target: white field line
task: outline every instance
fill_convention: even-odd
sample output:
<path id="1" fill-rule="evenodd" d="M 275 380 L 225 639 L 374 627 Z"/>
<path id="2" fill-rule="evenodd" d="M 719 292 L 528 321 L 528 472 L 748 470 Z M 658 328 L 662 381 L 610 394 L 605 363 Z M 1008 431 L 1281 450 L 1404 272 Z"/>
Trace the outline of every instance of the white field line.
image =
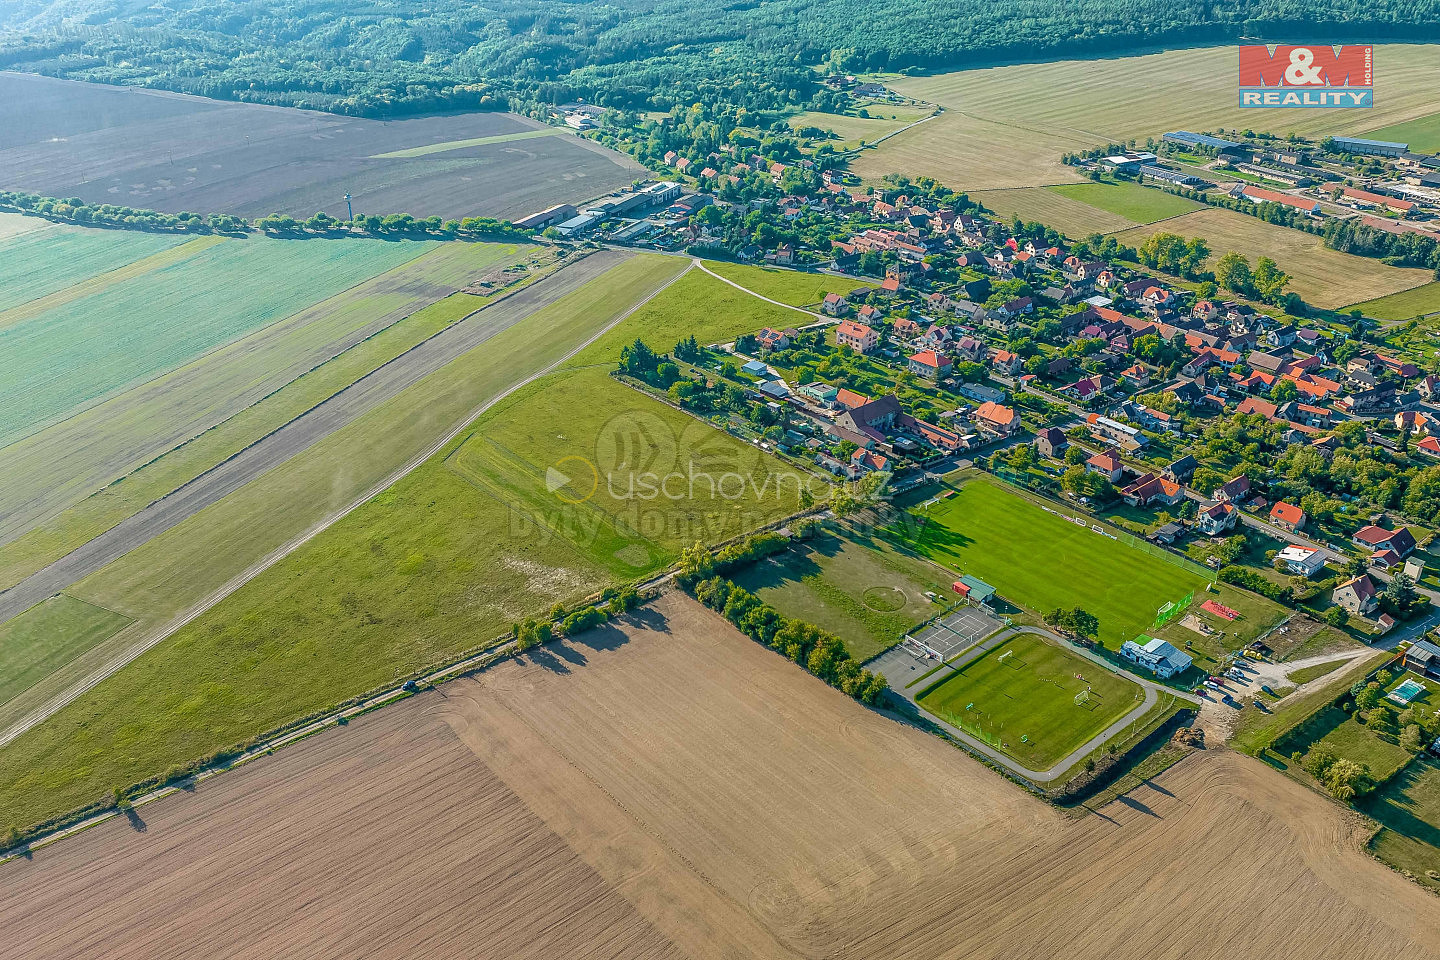
<path id="1" fill-rule="evenodd" d="M 478 417 L 516 391 L 549 374 L 632 315 L 687 273 L 689 269 L 681 271 L 576 347 L 541 370 L 513 384 L 469 413 L 452 431 L 344 507 L 331 513 L 303 533 L 267 555 L 161 629 L 143 637 L 92 673 L 49 700 L 0 734 L 0 748 L 7 746 L 20 736 L 52 717 L 60 710 L 178 631 L 243 586 L 288 556 L 364 504 L 405 477 L 451 442 Z"/>

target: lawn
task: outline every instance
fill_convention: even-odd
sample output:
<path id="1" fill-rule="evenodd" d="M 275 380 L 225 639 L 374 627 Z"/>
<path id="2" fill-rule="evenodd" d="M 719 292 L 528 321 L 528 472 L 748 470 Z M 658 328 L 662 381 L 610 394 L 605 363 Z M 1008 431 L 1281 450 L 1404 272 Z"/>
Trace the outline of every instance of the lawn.
<path id="1" fill-rule="evenodd" d="M 1440 762 L 1423 755 L 1362 804 L 1362 810 L 1384 826 L 1371 841 L 1371 849 L 1380 859 L 1401 870 L 1408 870 L 1420 883 L 1433 891 L 1440 891 L 1440 880 L 1431 874 L 1440 874 Z"/>
<path id="2" fill-rule="evenodd" d="M 1340 722 L 1316 742 L 1331 748 L 1336 756 L 1362 764 L 1368 768 L 1371 776 L 1377 780 L 1383 780 L 1410 762 L 1412 755 L 1403 748 L 1364 726 L 1354 715 L 1347 716 L 1338 708 L 1332 706 L 1331 711 Z"/>
<path id="3" fill-rule="evenodd" d="M 949 497 L 913 511 L 907 520 L 890 528 L 889 535 L 927 557 L 958 572 L 974 575 L 996 587 L 1001 597 L 1041 614 L 1057 608 L 1082 607 L 1099 618 L 1101 642 L 1113 649 L 1151 627 L 1158 608 L 1193 591 L 1203 595 L 1205 580 L 1181 567 L 1074 524 L 984 478 L 974 478 Z"/>
<path id="4" fill-rule="evenodd" d="M 1380 320 L 1400 321 L 1432 314 L 1440 313 L 1440 281 L 1426 284 L 1381 298 L 1354 304 L 1353 308 L 1361 311 L 1365 316 Z M 1429 349 L 1434 349 L 1433 338 Z"/>
<path id="5" fill-rule="evenodd" d="M 1086 236 L 1093 233 L 1110 233 L 1137 226 L 1137 222 L 1061 194 L 1055 188 L 1035 187 L 1021 187 L 971 192 L 971 197 L 1004 218 L 1018 217 L 1026 221 L 1043 223 L 1073 238 Z"/>
<path id="6" fill-rule="evenodd" d="M 899 93 L 945 106 L 941 116 L 863 153 L 851 167 L 861 176 L 877 179 L 890 170 L 930 176 L 959 189 L 983 189 L 1077 182 L 1078 174 L 1060 161 L 1063 154 L 1136 138 L 1139 146 L 1171 129 L 1251 128 L 1277 133 L 1376 135 L 1368 131 L 1436 113 L 1433 78 L 1440 69 L 1440 49 L 1430 45 L 1376 45 L 1376 71 L 1387 87 L 1374 108 L 1366 111 L 1239 108 L 1235 97 L 1235 46 L 1195 47 L 1141 55 L 1020 64 L 893 79 L 886 84 Z"/>
<path id="7" fill-rule="evenodd" d="M 850 532 L 827 533 L 735 575 L 734 580 L 785 615 L 815 624 L 841 638 L 855 658 L 866 661 L 898 642 L 908 630 L 938 614 L 942 609 L 925 594 L 948 595 L 948 578 L 944 570 L 902 552 L 884 540 Z"/>
<path id="8" fill-rule="evenodd" d="M 55 225 L 28 231 L 0 240 L 0 311 L 8 311 L 25 303 L 48 296 L 71 286 L 186 242 L 183 236 L 134 231 L 91 230 Z M 5 314 L 0 312 L 0 327 L 8 325 Z"/>
<path id="9" fill-rule="evenodd" d="M 1420 153 L 1434 153 L 1440 150 L 1440 113 L 1431 113 L 1429 115 L 1368 131 L 1364 134 L 1367 138 L 1409 143 L 1410 151 Z"/>
<path id="10" fill-rule="evenodd" d="M 0 626 L 0 704 L 7 703 L 34 682 L 131 623 L 130 618 L 61 594 L 35 606 Z"/>
<path id="11" fill-rule="evenodd" d="M 1331 682 L 1302 696 L 1289 696 L 1278 702 L 1271 711 L 1260 711 L 1247 702 L 1240 713 L 1230 742 L 1236 749 L 1253 756 L 1259 756 L 1277 740 L 1323 709 L 1357 678 L 1378 667 L 1393 657 L 1393 653 L 1382 651 L 1369 658 L 1364 666 L 1355 668 L 1357 672 L 1335 677 Z"/>
<path id="12" fill-rule="evenodd" d="M 659 352 L 670 352 L 680 339 L 693 334 L 702 345 L 733 340 L 737 335 L 755 332 L 767 326 L 783 328 L 815 322 L 807 313 L 770 304 L 701 271 L 693 269 L 644 306 L 625 324 L 602 337 L 575 357 L 573 365 L 617 362 L 622 349 L 639 337 Z"/>
<path id="13" fill-rule="evenodd" d="M 1326 249 L 1320 237 L 1228 210 L 1208 208 L 1156 224 L 1135 228 L 1115 235 L 1120 242 L 1135 247 L 1151 234 L 1162 232 L 1207 239 L 1215 260 L 1233 250 L 1247 255 L 1253 265 L 1260 256 L 1270 256 L 1293 279 L 1288 289 L 1300 294 L 1310 304 L 1327 309 L 1388 295 L 1424 284 L 1431 279 L 1431 271 L 1389 266 L 1377 260 Z"/>
<path id="14" fill-rule="evenodd" d="M 527 245 L 452 243 L 432 246 L 421 256 L 303 309 L 177 369 L 126 391 L 0 451 L 0 542 L 22 534 L 43 517 L 47 527 L 70 525 L 55 516 L 98 490 L 127 499 L 132 493 L 110 487 L 117 479 L 137 480 L 136 470 L 144 471 L 147 482 L 135 484 L 134 496 L 147 503 L 207 469 L 415 344 L 483 299 L 461 297 L 410 324 L 404 321 L 479 277 L 496 276 L 511 263 L 550 259 L 541 249 Z M 332 240 L 314 239 L 275 249 L 292 251 L 302 266 L 309 256 L 323 254 Z M 192 262 L 175 266 L 176 283 L 191 275 L 198 285 L 215 276 Z M 198 290 L 196 308 L 222 310 L 223 290 Z M 174 480 L 169 487 L 149 485 L 162 474 Z M 240 293 L 261 282 L 258 278 L 234 285 Z M 298 390 L 287 389 L 297 379 L 306 384 Z M 248 241 L 226 241 L 224 247 L 256 242 Z M 157 457 L 167 462 L 155 470 Z"/>
<path id="15" fill-rule="evenodd" d="M 1146 224 L 1192 212 L 1202 208 L 1202 204 L 1155 188 L 1129 182 L 1086 182 L 1088 183 L 1055 185 L 1047 188 L 1061 196 L 1093 206 L 1139 224 Z"/>
<path id="16" fill-rule="evenodd" d="M 836 293 L 843 296 L 859 288 L 873 288 L 875 282 L 825 274 L 733 263 L 722 261 L 706 261 L 705 267 L 759 295 L 793 306 L 817 309 L 827 294 Z M 798 314 L 789 319 L 788 326 L 814 321 Z"/>
<path id="17" fill-rule="evenodd" d="M 7 376 L 0 384 L 0 444 L 7 444 L 120 390 L 169 371 L 214 348 L 237 339 L 419 256 L 434 245 L 427 241 L 295 240 L 251 238 L 212 245 L 189 259 L 116 283 L 73 302 L 0 329 L 0 354 L 7 357 Z M 50 262 L 63 262 L 64 255 L 55 251 Z"/>
<path id="18" fill-rule="evenodd" d="M 922 693 L 916 700 L 928 712 L 984 740 L 1032 770 L 1045 771 L 1139 704 L 1143 689 L 1139 685 L 1034 634 L 1022 634 L 1004 642 Z M 1089 688 L 1089 704 L 1077 703 L 1075 698 Z"/>
<path id="19" fill-rule="evenodd" d="M 1287 674 L 1287 679 L 1290 683 L 1299 686 L 1325 676 L 1350 662 L 1346 660 L 1336 660 L 1295 670 Z"/>

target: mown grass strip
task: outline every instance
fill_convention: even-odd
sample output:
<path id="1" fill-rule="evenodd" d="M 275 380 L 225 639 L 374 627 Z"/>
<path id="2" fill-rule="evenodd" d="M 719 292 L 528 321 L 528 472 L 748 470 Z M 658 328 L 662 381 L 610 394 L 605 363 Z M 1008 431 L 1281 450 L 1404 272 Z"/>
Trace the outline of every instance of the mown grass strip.
<path id="1" fill-rule="evenodd" d="M 399 150 L 373 156 L 368 159 L 406 159 L 426 156 L 479 146 L 561 135 L 567 131 L 557 127 L 455 141 L 444 142 Z"/>

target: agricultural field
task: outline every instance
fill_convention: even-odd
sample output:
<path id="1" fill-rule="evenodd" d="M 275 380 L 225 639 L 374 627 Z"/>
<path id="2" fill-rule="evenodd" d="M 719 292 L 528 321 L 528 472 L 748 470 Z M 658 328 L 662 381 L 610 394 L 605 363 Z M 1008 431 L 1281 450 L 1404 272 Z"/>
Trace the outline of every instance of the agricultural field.
<path id="1" fill-rule="evenodd" d="M 1440 931 L 1431 896 L 1362 853 L 1341 809 L 1251 760 L 1224 751 L 1199 751 L 1094 815 L 1073 821 L 939 740 L 860 707 L 681 596 L 669 595 L 621 625 L 604 627 L 362 718 L 94 829 L 0 869 L 0 920 L 16 960 L 78 956 L 102 939 L 117 960 L 154 953 L 146 932 L 163 923 L 170 942 L 233 942 L 250 955 L 325 960 L 363 953 L 376 959 L 488 953 L 520 958 L 895 958 L 1052 956 L 1112 960 L 1216 954 L 1214 924 L 1156 922 L 1157 914 L 1224 918 L 1226 956 L 1341 956 L 1361 960 L 1427 956 Z M 401 856 L 423 835 L 426 856 Z"/>
<path id="2" fill-rule="evenodd" d="M 897 114 L 907 119 L 895 119 L 893 110 L 891 116 L 880 116 L 877 108 L 869 118 L 856 115 L 810 112 L 800 114 L 789 119 L 790 128 L 797 130 L 812 127 L 827 130 L 835 134 L 838 140 L 825 141 L 841 151 L 856 150 L 866 143 L 871 143 L 902 128 L 907 124 L 920 118 L 924 114 Z"/>
<path id="3" fill-rule="evenodd" d="M 340 241 L 342 248 L 329 248 L 330 240 L 275 241 L 254 239 L 224 242 L 213 251 L 253 243 L 264 258 L 290 257 L 295 263 L 277 274 L 293 281 L 287 300 L 276 290 L 257 294 L 251 308 L 230 306 L 232 296 L 266 286 L 267 277 L 219 274 L 237 261 L 176 264 L 164 282 L 173 296 L 166 311 L 140 309 L 152 276 L 141 277 L 46 315 L 68 318 L 73 310 L 92 317 L 106 305 L 125 307 L 137 326 L 153 330 L 157 315 L 182 330 L 192 312 L 222 318 L 269 321 L 264 327 L 0 450 L 0 544 L 23 534 L 38 523 L 68 525 L 55 514 L 98 492 L 161 496 L 421 341 L 406 334 L 381 336 L 393 326 L 478 279 L 502 280 L 513 263 L 532 265 L 541 273 L 553 261 L 548 251 L 522 244 L 391 244 L 379 241 Z M 357 254 L 410 260 L 324 299 L 325 288 L 308 288 L 305 273 L 315 256 L 323 260 L 352 243 Z M 187 464 L 170 487 L 116 490 L 110 485 L 140 469 L 169 474 L 177 460 Z M 118 366 L 137 362 L 115 341 L 91 339 L 97 364 L 113 354 Z M 454 300 L 439 312 L 451 323 L 485 301 L 477 297 Z M 155 459 L 204 438 L 157 471 Z M 409 329 L 434 332 L 433 313 Z M 288 392 L 282 389 L 299 378 L 307 385 Z M 11 329 L 19 331 L 44 320 L 43 316 Z M 347 281 L 332 276 L 333 287 Z M 269 313 L 257 313 L 268 301 Z M 166 328 L 155 336 L 171 337 Z"/>
<path id="4" fill-rule="evenodd" d="M 1037 634 L 1023 633 L 1006 640 L 932 685 L 915 699 L 928 712 L 980 738 L 1032 770 L 1045 771 L 1105 730 L 1110 724 L 1138 706 L 1144 694 L 1139 684 L 1073 653 Z"/>
<path id="5" fill-rule="evenodd" d="M 1408 143 L 1412 152 L 1433 153 L 1440 151 L 1440 113 L 1432 113 L 1430 115 L 1372 130 L 1367 136 L 1376 139 L 1404 142 Z"/>
<path id="6" fill-rule="evenodd" d="M 986 478 L 977 477 L 964 483 L 953 495 L 916 509 L 886 531 L 888 537 L 958 573 L 973 575 L 995 587 L 1001 598 L 1043 615 L 1057 608 L 1081 607 L 1099 618 L 1099 641 L 1113 650 L 1151 628 L 1159 608 L 1194 591 L 1203 599 L 1205 579 L 1176 564 L 1064 520 Z M 1278 617 L 1278 606 L 1254 597 L 1256 615 L 1245 617 L 1245 629 L 1256 633 Z M 1218 602 L 1234 607 L 1243 602 L 1238 590 L 1219 584 Z M 1162 634 L 1167 637 L 1181 628 L 1172 623 Z"/>
<path id="7" fill-rule="evenodd" d="M 197 620 L 8 745 L 0 757 L 28 771 L 16 785 L 26 799 L 0 798 L 0 809 L 67 809 L 86 802 L 110 780 L 133 780 L 357 693 L 440 656 L 488 643 L 517 618 L 588 593 L 605 581 L 607 556 L 594 563 L 562 537 L 540 537 L 533 521 L 492 498 L 443 463 L 473 433 L 501 420 L 484 417 L 420 468 L 242 587 Z M 476 414 L 476 409 L 527 377 L 553 366 L 685 268 L 674 258 L 609 256 L 618 262 L 596 280 L 526 318 L 243 488 L 140 546 L 68 591 L 82 600 L 132 616 L 137 622 L 0 711 L 0 723 L 11 724 L 32 707 L 90 675 L 96 664 L 151 637 L 164 637 L 167 624 L 331 513 L 344 508 Z M 545 399 L 547 380 L 512 395 Z M 600 371 L 587 372 L 617 389 Z"/>
<path id="8" fill-rule="evenodd" d="M 112 636 L 132 622 L 128 617 L 86 603 L 64 594 L 60 594 L 30 608 L 22 614 L 0 625 L 0 704 L 7 703 L 21 692 L 77 655 Z"/>
<path id="9" fill-rule="evenodd" d="M 1072 200 L 1076 200 L 1140 224 L 1147 224 L 1175 217 L 1202 209 L 1203 204 L 1136 183 L 1126 182 L 1086 182 L 1088 183 L 1055 185 L 1047 188 L 1053 192 Z"/>
<path id="10" fill-rule="evenodd" d="M 1384 321 L 1401 321 L 1440 313 L 1440 280 L 1381 298 L 1353 304 L 1353 309 L 1359 309 L 1365 316 Z"/>
<path id="11" fill-rule="evenodd" d="M 1401 870 L 1409 871 L 1421 885 L 1435 891 L 1440 891 L 1440 846 L 1440 779 L 1440 762 L 1424 754 L 1361 805 L 1362 811 L 1383 825 L 1369 847 L 1382 860 Z"/>
<path id="12" fill-rule="evenodd" d="M 0 236 L 0 303 L 0 328 L 12 325 L 11 310 L 32 300 L 41 299 L 96 276 L 128 265 L 185 243 L 187 238 L 155 233 L 91 230 L 58 225 L 45 225 L 38 228 Z M 0 214 L 5 219 L 27 219 L 15 214 Z"/>
<path id="13" fill-rule="evenodd" d="M 827 294 L 834 293 L 844 296 L 858 289 L 869 289 L 877 286 L 874 281 L 838 276 L 822 273 L 812 273 L 719 261 L 706 261 L 704 267 L 756 294 L 785 304 L 817 311 Z M 787 326 L 812 322 L 814 318 L 806 318 L 798 314 L 788 320 Z"/>
<path id="14" fill-rule="evenodd" d="M 1375 46 L 1376 107 L 1365 111 L 1240 109 L 1236 102 L 1236 54 L 1234 46 L 1183 49 L 1136 56 L 1021 64 L 891 80 L 886 84 L 903 95 L 945 106 L 943 115 L 861 154 L 851 167 L 864 178 L 878 178 L 890 170 L 934 177 L 957 189 L 976 190 L 1078 182 L 1078 174 L 1061 163 L 1061 154 L 1136 138 L 1140 143 L 1174 129 L 1246 128 L 1276 133 L 1376 135 L 1395 123 L 1433 117 L 1436 107 L 1432 78 L 1440 67 L 1440 46 L 1391 44 Z"/>
<path id="15" fill-rule="evenodd" d="M 818 534 L 814 539 L 736 574 L 732 579 L 787 616 L 810 622 L 840 637 L 856 660 L 867 661 L 898 642 L 908 630 L 943 611 L 926 593 L 948 596 L 947 573 L 943 569 L 908 555 L 881 539 L 845 530 Z"/>
<path id="16" fill-rule="evenodd" d="M 1073 238 L 1083 237 L 1093 233 L 1109 233 L 1124 230 L 1136 226 L 1136 222 L 1063 195 L 1042 186 L 973 191 L 970 196 L 1000 216 L 1008 218 L 1018 217 L 1028 222 L 1040 222 Z"/>
<path id="17" fill-rule="evenodd" d="M 427 241 L 285 240 L 254 237 L 211 245 L 182 262 L 109 285 L 78 300 L 0 328 L 0 350 L 7 358 L 8 377 L 0 385 L 0 444 L 10 444 L 125 389 L 155 377 L 417 257 L 436 246 Z M 64 259 L 63 248 L 46 252 L 49 257 Z M 124 238 L 129 234 L 103 231 L 101 237 Z M 5 245 L 24 243 L 32 234 L 9 240 Z"/>
<path id="18" fill-rule="evenodd" d="M 1162 232 L 1207 239 L 1215 259 L 1230 251 L 1241 251 L 1254 264 L 1260 256 L 1269 256 L 1293 279 L 1288 289 L 1300 294 L 1307 303 L 1329 310 L 1362 300 L 1375 299 L 1425 284 L 1433 278 L 1429 270 L 1393 267 L 1374 260 L 1328 249 L 1319 237 L 1227 210 L 1210 208 L 1116 234 L 1118 241 L 1134 247 L 1151 234 Z"/>
<path id="19" fill-rule="evenodd" d="M 163 92 L 0 72 L 0 128 L 10 132 L 0 153 L 0 188 L 177 213 L 187 211 L 257 217 L 277 212 L 305 218 L 319 211 L 346 218 L 345 194 L 352 194 L 355 214 L 514 218 L 563 202 L 580 202 L 630 184 L 644 169 L 622 154 L 515 114 L 484 112 L 381 121 L 286 108 L 218 101 Z"/>

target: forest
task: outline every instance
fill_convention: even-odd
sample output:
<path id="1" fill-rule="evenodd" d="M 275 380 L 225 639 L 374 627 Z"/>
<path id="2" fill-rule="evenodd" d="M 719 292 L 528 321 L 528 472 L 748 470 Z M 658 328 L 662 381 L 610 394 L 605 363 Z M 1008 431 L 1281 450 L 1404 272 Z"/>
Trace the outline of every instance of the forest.
<path id="1" fill-rule="evenodd" d="M 563 0 L 382 0 L 362 5 L 326 0 L 178 0 L 164 5 L 115 4 L 108 0 L 15 0 L 0 6 L 0 67 L 115 84 L 143 85 L 218 98 L 306 107 L 351 115 L 396 116 L 451 109 L 510 109 L 531 113 L 537 105 L 580 100 L 629 109 L 667 109 L 676 104 L 728 102 L 756 111 L 810 103 L 818 95 L 819 69 L 842 72 L 944 70 L 1050 57 L 1085 57 L 1144 48 L 1300 35 L 1312 40 L 1420 40 L 1440 36 L 1436 0 L 1211 0 L 1188 0 L 1162 5 L 1136 0 L 1081 0 L 1061 5 L 1043 0 L 896 0 L 882 5 L 864 0 L 608 0 L 591 4 Z"/>

